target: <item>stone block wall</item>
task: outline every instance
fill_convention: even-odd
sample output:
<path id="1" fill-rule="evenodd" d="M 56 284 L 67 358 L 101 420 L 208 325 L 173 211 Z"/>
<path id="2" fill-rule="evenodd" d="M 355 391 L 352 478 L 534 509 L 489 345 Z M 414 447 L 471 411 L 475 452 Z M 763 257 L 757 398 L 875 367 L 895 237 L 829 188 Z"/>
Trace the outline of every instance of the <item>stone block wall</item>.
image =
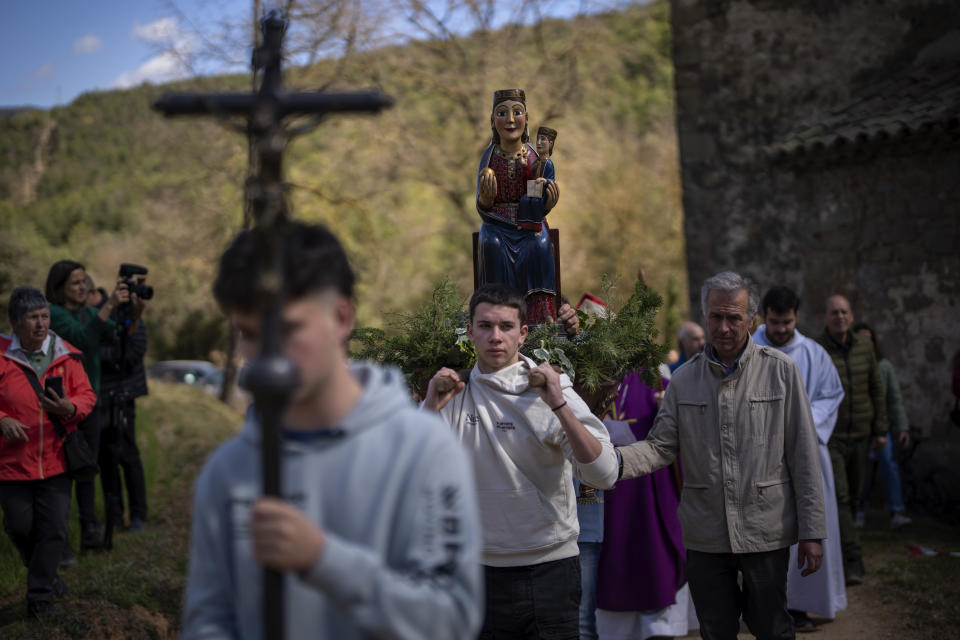
<path id="1" fill-rule="evenodd" d="M 822 331 L 822 302 L 827 295 L 838 292 L 850 298 L 857 319 L 872 323 L 900 377 L 911 423 L 930 431 L 944 428 L 953 399 L 950 390 L 950 360 L 960 348 L 960 150 L 956 146 L 909 153 L 881 150 L 864 160 L 793 166 L 772 164 L 760 151 L 803 122 L 812 122 L 849 100 L 859 86 L 907 68 L 933 43 L 960 25 L 960 5 L 950 2 L 894 0 L 882 3 L 843 0 L 784 3 L 768 0 L 672 0 L 677 113 L 691 307 L 699 313 L 699 287 L 707 276 L 729 268 L 756 279 L 762 292 L 776 283 L 794 287 L 803 299 L 799 327 L 809 335 Z"/>

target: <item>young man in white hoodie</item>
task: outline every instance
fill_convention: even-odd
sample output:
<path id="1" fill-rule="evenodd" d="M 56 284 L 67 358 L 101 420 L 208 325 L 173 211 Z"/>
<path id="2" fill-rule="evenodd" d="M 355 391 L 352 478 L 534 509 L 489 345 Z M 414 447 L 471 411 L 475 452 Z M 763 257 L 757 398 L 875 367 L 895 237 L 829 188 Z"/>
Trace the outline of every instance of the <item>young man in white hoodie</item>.
<path id="1" fill-rule="evenodd" d="M 437 411 L 451 425 L 472 458 L 479 499 L 486 592 L 486 613 L 480 639 L 507 638 L 548 638 L 576 640 L 579 636 L 580 581 L 577 540 L 579 529 L 572 480 L 575 476 L 594 488 L 609 489 L 618 476 L 618 459 L 605 428 L 573 389 L 569 378 L 518 353 L 527 333 L 523 296 L 505 285 L 493 284 L 479 288 L 470 301 L 468 333 L 477 350 L 477 363 L 465 382 L 452 369 L 442 368 L 430 381 L 423 408 Z M 531 387 L 529 377 L 535 369 L 547 380 L 543 386 Z"/>
<path id="2" fill-rule="evenodd" d="M 242 433 L 221 446 L 208 461 L 197 481 L 190 559 L 183 619 L 182 638 L 238 638 L 258 640 L 264 637 L 262 567 L 284 572 L 286 638 L 450 640 L 474 638 L 480 625 L 481 573 L 478 564 L 480 539 L 474 486 L 465 452 L 439 419 L 416 410 L 401 372 L 349 361 L 345 346 L 354 326 L 353 275 L 339 241 L 324 227 L 289 222 L 279 248 L 284 265 L 283 350 L 296 368 L 300 380 L 282 418 L 282 500 L 262 497 L 260 453 L 261 429 L 255 406 L 249 413 Z M 254 232 L 241 232 L 223 255 L 214 294 L 238 331 L 243 352 L 249 357 L 258 352 L 261 335 L 260 309 L 256 305 L 257 250 Z"/>

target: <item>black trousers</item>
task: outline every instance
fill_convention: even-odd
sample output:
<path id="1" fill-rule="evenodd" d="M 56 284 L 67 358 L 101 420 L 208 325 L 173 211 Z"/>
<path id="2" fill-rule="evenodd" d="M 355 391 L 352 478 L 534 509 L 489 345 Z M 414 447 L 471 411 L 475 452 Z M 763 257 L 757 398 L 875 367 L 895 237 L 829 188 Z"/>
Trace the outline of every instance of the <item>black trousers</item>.
<path id="1" fill-rule="evenodd" d="M 496 567 L 484 566 L 485 574 L 486 607 L 484 624 L 478 640 L 579 640 L 579 607 L 581 595 L 580 566 L 578 556 L 569 558 L 533 565 L 514 567 Z"/>
<path id="2" fill-rule="evenodd" d="M 81 530 L 97 524 L 95 506 L 95 478 L 88 481 L 76 481 L 75 486 Z M 86 440 L 91 452 L 99 452 L 101 425 L 103 412 L 99 402 L 89 416 L 78 423 L 78 428 Z"/>
<path id="3" fill-rule="evenodd" d="M 855 514 L 862 490 L 869 448 L 869 438 L 847 441 L 831 438 L 828 447 L 834 474 L 842 552 L 845 564 L 848 569 L 863 571 L 862 556 L 858 530 L 855 526 Z"/>
<path id="4" fill-rule="evenodd" d="M 102 432 L 99 459 L 101 470 L 101 479 L 106 504 L 110 505 L 114 522 L 121 523 L 123 518 L 123 503 L 119 469 L 123 470 L 123 480 L 127 490 L 130 519 L 136 518 L 145 521 L 147 516 L 147 505 L 145 479 L 141 457 L 136 441 L 135 426 L 135 399 L 111 400 L 110 411 Z"/>
<path id="5" fill-rule="evenodd" d="M 71 493 L 71 480 L 64 474 L 40 480 L 17 482 L 0 482 L 0 507 L 3 511 L 3 523 L 5 531 L 19 552 L 22 560 L 28 570 L 27 585 L 27 602 L 49 600 L 53 591 L 53 584 L 66 541 Z"/>
<path id="6" fill-rule="evenodd" d="M 795 636 L 794 624 L 786 605 L 786 591 L 789 547 L 768 552 L 740 554 L 687 551 L 687 576 L 700 625 L 701 636 L 706 640 L 736 640 L 739 629 L 739 620 L 741 615 L 752 633 L 760 640 L 793 640 Z M 742 589 L 738 582 L 738 572 L 743 574 Z"/>

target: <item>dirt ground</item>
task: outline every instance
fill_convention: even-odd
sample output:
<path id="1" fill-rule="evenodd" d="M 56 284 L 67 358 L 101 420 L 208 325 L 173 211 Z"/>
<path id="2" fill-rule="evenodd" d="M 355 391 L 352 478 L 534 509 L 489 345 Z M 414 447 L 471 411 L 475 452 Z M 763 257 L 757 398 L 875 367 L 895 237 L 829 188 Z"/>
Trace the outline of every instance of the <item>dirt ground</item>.
<path id="1" fill-rule="evenodd" d="M 798 634 L 798 638 L 808 637 L 812 640 L 901 640 L 926 638 L 926 636 L 908 635 L 900 623 L 900 614 L 895 607 L 890 607 L 883 604 L 883 597 L 876 581 L 868 579 L 863 585 L 847 588 L 848 606 L 833 620 L 810 616 L 817 625 L 816 631 Z M 746 631 L 745 626 L 738 636 L 738 640 L 753 640 L 754 636 Z M 699 632 L 692 632 L 684 638 L 700 638 Z"/>
<path id="2" fill-rule="evenodd" d="M 847 608 L 839 612 L 833 621 L 811 616 L 817 625 L 816 631 L 796 635 L 814 640 L 952 640 L 960 635 L 960 558 L 943 556 L 915 557 L 907 553 L 907 545 L 919 545 L 942 551 L 960 551 L 960 528 L 954 514 L 914 514 L 914 523 L 893 532 L 886 527 L 886 514 L 876 509 L 868 514 L 868 527 L 861 532 L 867 578 L 864 584 L 847 587 Z M 744 628 L 738 639 L 748 640 L 755 637 Z M 685 638 L 699 638 L 698 632 L 693 632 Z"/>

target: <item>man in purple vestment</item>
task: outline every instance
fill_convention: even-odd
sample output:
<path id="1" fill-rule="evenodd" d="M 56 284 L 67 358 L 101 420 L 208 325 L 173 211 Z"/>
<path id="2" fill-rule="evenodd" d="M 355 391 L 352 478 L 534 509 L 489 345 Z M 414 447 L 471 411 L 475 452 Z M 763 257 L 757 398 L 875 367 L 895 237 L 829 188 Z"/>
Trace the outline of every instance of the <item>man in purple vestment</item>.
<path id="1" fill-rule="evenodd" d="M 618 482 L 614 489 L 605 492 L 604 541 L 600 556 L 597 589 L 597 608 L 605 611 L 652 613 L 676 604 L 678 591 L 685 585 L 686 552 L 682 544 L 681 528 L 678 519 L 680 470 L 678 463 L 642 477 Z M 618 419 L 626 420 L 635 440 L 644 440 L 652 426 L 658 410 L 657 395 L 635 372 L 623 379 L 616 403 Z M 636 629 L 639 637 L 650 638 L 686 634 L 686 613 L 685 609 L 680 617 L 684 628 L 678 629 L 661 618 L 658 625 L 654 620 L 634 620 L 633 624 L 647 629 Z M 622 446 L 634 441 L 613 443 Z"/>

